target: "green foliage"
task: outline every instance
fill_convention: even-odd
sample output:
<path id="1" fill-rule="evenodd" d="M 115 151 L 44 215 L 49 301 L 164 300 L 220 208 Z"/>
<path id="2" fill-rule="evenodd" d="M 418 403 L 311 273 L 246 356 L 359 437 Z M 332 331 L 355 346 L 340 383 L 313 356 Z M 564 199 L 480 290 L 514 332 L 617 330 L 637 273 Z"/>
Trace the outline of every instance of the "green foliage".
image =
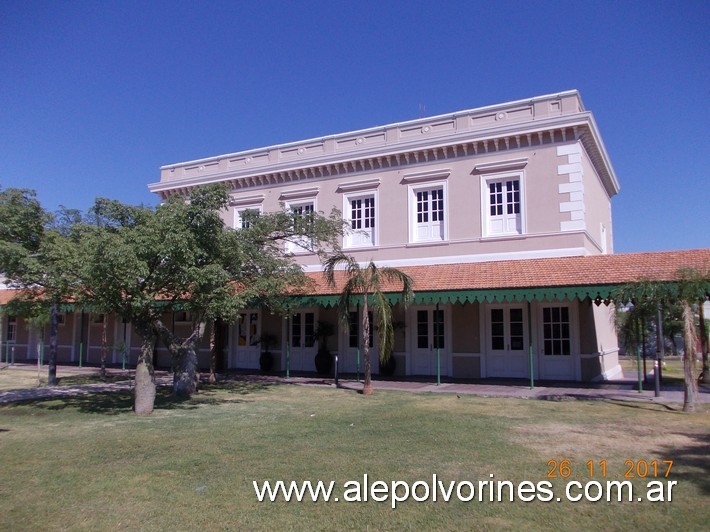
<path id="1" fill-rule="evenodd" d="M 380 361 L 384 363 L 389 360 L 394 346 L 394 329 L 392 317 L 392 306 L 384 291 L 387 284 L 395 284 L 401 286 L 402 301 L 405 306 L 413 299 L 413 280 L 406 274 L 394 268 L 380 268 L 372 260 L 364 269 L 350 256 L 341 253 L 331 256 L 325 263 L 325 272 L 328 283 L 334 287 L 336 283 L 336 272 L 339 265 L 343 265 L 345 273 L 345 282 L 338 305 L 340 317 L 345 328 L 349 327 L 350 310 L 357 302 L 360 295 L 364 305 L 363 318 L 363 336 L 367 323 L 367 308 L 370 304 L 376 311 L 376 326 L 380 340 Z M 367 351 L 368 341 L 364 340 L 363 344 Z"/>

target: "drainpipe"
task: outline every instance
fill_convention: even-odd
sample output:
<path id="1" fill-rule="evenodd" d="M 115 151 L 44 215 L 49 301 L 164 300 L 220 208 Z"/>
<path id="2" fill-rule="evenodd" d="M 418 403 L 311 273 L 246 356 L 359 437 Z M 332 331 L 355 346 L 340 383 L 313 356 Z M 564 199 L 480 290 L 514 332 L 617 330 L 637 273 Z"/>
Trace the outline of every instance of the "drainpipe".
<path id="1" fill-rule="evenodd" d="M 437 302 L 435 307 L 434 330 L 434 341 L 436 342 L 437 350 L 437 386 L 441 385 L 441 358 L 439 336 L 438 337 L 439 329 L 438 319 L 439 317 L 439 302 Z"/>
<path id="2" fill-rule="evenodd" d="M 530 385 L 530 390 L 534 389 L 534 374 L 533 351 L 532 333 L 531 312 L 531 304 L 529 300 L 527 302 L 527 310 L 528 332 L 529 353 Z"/>

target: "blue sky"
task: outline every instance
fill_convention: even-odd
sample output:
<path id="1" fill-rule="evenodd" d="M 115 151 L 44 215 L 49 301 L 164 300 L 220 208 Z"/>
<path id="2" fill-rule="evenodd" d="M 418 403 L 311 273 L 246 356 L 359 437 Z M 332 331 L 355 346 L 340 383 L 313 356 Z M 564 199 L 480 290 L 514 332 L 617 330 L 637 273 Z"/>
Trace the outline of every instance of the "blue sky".
<path id="1" fill-rule="evenodd" d="M 709 173 L 710 73 L 710 1 L 618 1 L 610 2 L 346 1 L 302 2 L 94 1 L 0 0 L 0 186 L 34 188 L 47 209 L 62 205 L 86 210 L 99 195 L 131 203 L 156 203 L 146 184 L 158 181 L 161 165 L 574 89 L 579 89 L 586 107 L 594 113 L 622 188 L 613 205 L 616 252 L 710 247 Z"/>

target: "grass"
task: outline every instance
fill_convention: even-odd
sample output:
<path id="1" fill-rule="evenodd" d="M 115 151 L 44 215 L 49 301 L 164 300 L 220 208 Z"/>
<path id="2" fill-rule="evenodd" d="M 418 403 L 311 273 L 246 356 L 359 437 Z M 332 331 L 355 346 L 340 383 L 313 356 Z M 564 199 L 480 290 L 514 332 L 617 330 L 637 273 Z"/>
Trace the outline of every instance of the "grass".
<path id="1" fill-rule="evenodd" d="M 46 387 L 48 380 L 48 369 L 46 365 L 42 367 L 39 374 L 36 369 L 29 366 L 5 366 L 0 366 L 0 392 L 22 389 L 42 387 Z M 114 375 L 107 375 L 106 380 L 101 380 L 98 369 L 87 374 L 87 370 L 79 371 L 68 370 L 63 368 L 58 374 L 58 385 L 63 386 L 74 386 L 88 384 L 126 380 L 126 376 Z"/>
<path id="2" fill-rule="evenodd" d="M 665 356 L 665 364 L 662 369 L 663 386 L 684 386 L 684 371 L 682 358 L 678 356 Z M 636 373 L 638 367 L 636 358 L 632 357 L 620 357 L 620 364 L 624 370 Z M 648 357 L 646 361 L 646 369 L 649 374 L 651 386 L 653 385 L 653 378 L 654 358 Z M 696 369 L 698 376 L 702 369 L 702 362 L 696 363 Z M 643 369 L 643 358 L 641 362 Z"/>
<path id="3" fill-rule="evenodd" d="M 473 529 L 486 530 L 601 529 L 618 530 L 705 529 L 710 515 L 710 455 L 708 406 L 702 405 L 700 414 L 687 415 L 674 408 L 656 404 L 591 401 L 554 402 L 381 391 L 368 398 L 346 390 L 238 381 L 206 387 L 194 399 L 176 402 L 160 389 L 155 413 L 145 418 L 132 415 L 130 394 L 95 395 L 0 407 L 0 502 L 0 530 L 98 530 L 133 529 L 154 530 L 358 530 Z M 677 481 L 672 503 L 626 502 L 405 502 L 393 510 L 388 503 L 257 502 L 252 485 L 253 480 L 335 480 L 338 487 L 367 473 L 372 480 L 430 480 L 433 474 L 446 481 L 502 479 L 518 482 L 547 480 L 548 460 L 572 460 L 572 478 L 588 481 L 585 462 L 607 460 L 607 480 L 622 480 L 625 460 L 675 460 L 669 480 Z M 562 480 L 555 480 L 556 494 L 562 494 Z M 638 489 L 646 482 L 634 481 Z"/>

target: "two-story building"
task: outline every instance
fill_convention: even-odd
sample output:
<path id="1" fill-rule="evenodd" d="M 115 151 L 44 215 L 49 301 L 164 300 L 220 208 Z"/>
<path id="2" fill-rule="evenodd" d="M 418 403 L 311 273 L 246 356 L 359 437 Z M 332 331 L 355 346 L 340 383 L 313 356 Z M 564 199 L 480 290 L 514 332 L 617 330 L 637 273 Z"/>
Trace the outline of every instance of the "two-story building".
<path id="1" fill-rule="evenodd" d="M 160 181 L 148 187 L 163 199 L 208 183 L 223 182 L 231 186 L 231 206 L 224 219 L 238 229 L 246 210 L 265 212 L 287 209 L 300 213 L 341 210 L 351 229 L 342 242 L 344 250 L 363 263 L 373 259 L 378 265 L 397 267 L 415 275 L 415 292 L 427 292 L 408 308 L 397 307 L 395 356 L 399 374 L 482 378 L 489 377 L 530 377 L 531 366 L 535 377 L 582 380 L 613 377 L 619 370 L 612 314 L 609 307 L 590 304 L 598 293 L 566 293 L 556 297 L 535 297 L 529 279 L 515 277 L 502 266 L 494 270 L 485 294 L 475 295 L 477 285 L 457 286 L 458 296 L 450 292 L 455 280 L 447 276 L 454 265 L 478 263 L 527 265 L 529 260 L 607 254 L 613 251 L 611 199 L 620 188 L 593 116 L 585 109 L 576 90 L 497 105 L 161 167 Z M 250 341 L 267 331 L 278 336 L 281 369 L 285 367 L 288 346 L 290 370 L 314 370 L 313 359 L 318 347 L 312 336 L 319 321 L 338 322 L 331 289 L 321 283 L 320 293 L 288 320 L 249 308 L 229 335 L 229 367 L 258 369 L 258 347 Z M 341 369 L 354 372 L 357 368 L 358 334 L 352 330 L 340 332 L 329 347 L 340 354 Z M 289 249 L 300 264 L 317 279 L 321 268 L 318 257 L 293 244 Z"/>
<path id="2" fill-rule="evenodd" d="M 230 227 L 242 228 L 244 211 L 266 212 L 287 209 L 302 214 L 340 209 L 350 229 L 341 246 L 360 262 L 400 268 L 414 278 L 415 301 L 408 307 L 394 306 L 396 374 L 406 376 L 588 380 L 611 379 L 620 374 L 613 305 L 607 305 L 613 287 L 645 278 L 661 281 L 676 281 L 680 267 L 710 271 L 710 249 L 613 255 L 611 200 L 620 187 L 592 114 L 584 108 L 578 91 L 566 92 L 373 128 L 164 166 L 160 170 L 160 181 L 148 187 L 163 199 L 212 182 L 228 183 L 231 189 L 231 205 L 223 217 Z M 271 338 L 270 351 L 276 355 L 276 370 L 314 371 L 319 323 L 337 324 L 338 289 L 326 285 L 318 257 L 293 243 L 287 250 L 315 281 L 312 293 L 297 297 L 299 308 L 290 316 L 278 316 L 259 308 L 243 309 L 236 323 L 220 333 L 223 356 L 217 369 L 259 369 L 260 339 Z M 100 360 L 104 318 L 67 305 L 59 326 L 58 362 L 97 364 Z M 19 316 L 0 315 L 0 362 L 40 359 L 48 341 L 47 327 L 35 330 Z M 329 350 L 338 353 L 341 371 L 356 373 L 360 364 L 359 306 L 351 308 L 352 327 L 324 340 Z M 134 365 L 141 343 L 131 326 L 111 317 L 107 333 L 109 348 L 108 363 Z M 177 333 L 188 331 L 190 317 L 179 312 L 168 318 Z M 155 365 L 170 367 L 170 358 L 164 347 L 157 348 Z M 199 352 L 201 367 L 209 366 L 209 351 L 205 341 Z M 12 290 L 0 290 L 0 307 L 13 297 Z M 377 334 L 370 339 L 377 374 Z"/>

